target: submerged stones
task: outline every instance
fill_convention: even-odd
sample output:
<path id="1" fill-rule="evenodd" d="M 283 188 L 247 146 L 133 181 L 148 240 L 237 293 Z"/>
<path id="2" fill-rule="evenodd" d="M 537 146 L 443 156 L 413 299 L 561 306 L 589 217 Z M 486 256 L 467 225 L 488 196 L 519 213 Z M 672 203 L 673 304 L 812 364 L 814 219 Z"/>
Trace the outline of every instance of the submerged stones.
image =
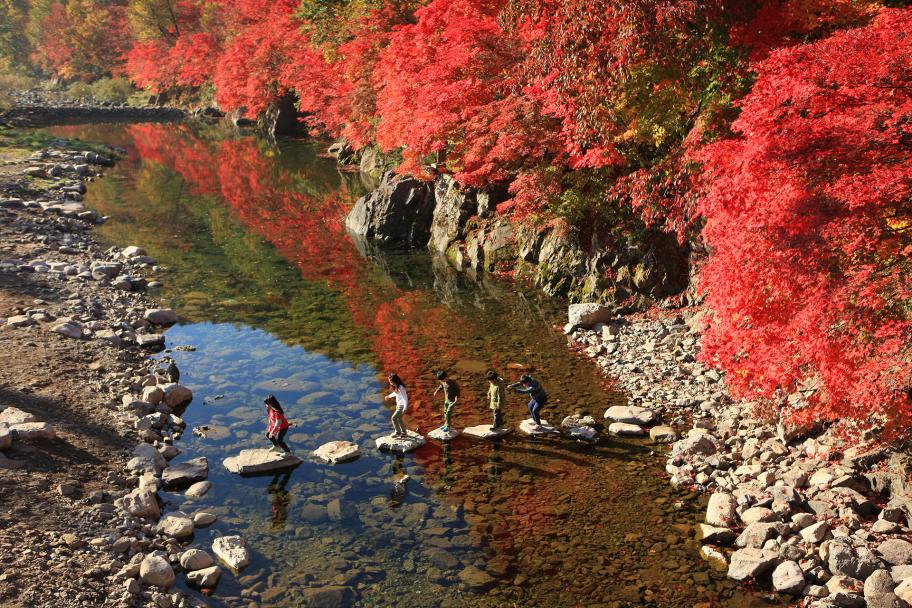
<path id="1" fill-rule="evenodd" d="M 424 445 L 427 441 L 423 436 L 416 432 L 409 430 L 408 437 L 396 437 L 393 435 L 387 435 L 376 439 L 376 447 L 381 450 L 403 453 L 412 451 Z"/>
<path id="2" fill-rule="evenodd" d="M 217 558 L 223 562 L 230 568 L 235 571 L 242 569 L 248 565 L 250 560 L 250 554 L 245 541 L 239 536 L 233 535 L 231 536 L 224 536 L 214 539 L 212 543 L 212 549 Z"/>
<path id="3" fill-rule="evenodd" d="M 318 449 L 313 451 L 313 456 L 329 463 L 336 463 L 348 461 L 358 458 L 361 454 L 359 446 L 352 441 L 332 441 L 322 445 Z"/>
<path id="4" fill-rule="evenodd" d="M 236 456 L 226 458 L 223 462 L 224 467 L 230 472 L 245 475 L 250 475 L 292 468 L 300 464 L 302 460 L 298 457 L 289 453 L 279 453 L 267 448 L 244 449 Z"/>

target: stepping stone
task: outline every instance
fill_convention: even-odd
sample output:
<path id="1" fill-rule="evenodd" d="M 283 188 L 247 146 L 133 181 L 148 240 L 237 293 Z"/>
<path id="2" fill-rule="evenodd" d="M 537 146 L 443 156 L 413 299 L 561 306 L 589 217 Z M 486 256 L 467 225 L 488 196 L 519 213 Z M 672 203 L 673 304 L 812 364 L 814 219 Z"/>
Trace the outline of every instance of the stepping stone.
<path id="1" fill-rule="evenodd" d="M 428 433 L 428 438 L 444 442 L 452 440 L 460 434 L 456 429 L 450 429 L 444 433 L 441 428 L 437 428 Z"/>
<path id="2" fill-rule="evenodd" d="M 413 431 L 408 431 L 408 438 L 396 437 L 389 435 L 376 439 L 376 445 L 378 449 L 403 453 L 412 451 L 422 446 L 426 443 L 425 437 Z"/>
<path id="3" fill-rule="evenodd" d="M 492 430 L 490 425 L 480 425 L 476 426 L 468 427 L 462 431 L 465 435 L 482 439 L 492 440 L 506 435 L 510 433 L 511 429 L 504 427 Z"/>
<path id="4" fill-rule="evenodd" d="M 655 412 L 650 409 L 638 406 L 612 406 L 606 410 L 604 417 L 615 422 L 630 424 L 641 425 L 649 424 L 655 420 L 656 416 Z"/>
<path id="5" fill-rule="evenodd" d="M 519 430 L 527 435 L 534 436 L 560 435 L 560 431 L 546 420 L 541 420 L 541 425 L 536 424 L 532 419 L 525 419 L 520 423 Z"/>
<path id="6" fill-rule="evenodd" d="M 200 457 L 172 465 L 166 468 L 162 473 L 162 484 L 165 489 L 172 489 L 187 486 L 196 482 L 205 480 L 208 476 L 208 460 L 204 457 Z"/>
<path id="7" fill-rule="evenodd" d="M 245 541 L 239 536 L 222 536 L 213 540 L 212 547 L 213 553 L 235 573 L 247 566 L 250 561 L 250 553 L 246 546 Z"/>
<path id="8" fill-rule="evenodd" d="M 598 432 L 595 428 L 596 422 L 592 416 L 581 416 L 577 414 L 565 417 L 560 426 L 568 433 L 571 438 L 580 439 L 586 441 L 593 441 L 597 436 Z"/>
<path id="9" fill-rule="evenodd" d="M 291 468 L 303 463 L 300 458 L 292 454 L 281 454 L 267 448 L 244 449 L 237 455 L 224 459 L 223 464 L 228 471 L 243 475 L 258 474 Z"/>
<path id="10" fill-rule="evenodd" d="M 620 436 L 641 436 L 646 435 L 644 431 L 639 425 L 619 422 L 614 423 L 610 424 L 608 429 L 610 434 Z"/>
<path id="11" fill-rule="evenodd" d="M 311 454 L 316 457 L 326 462 L 335 464 L 341 462 L 353 460 L 360 456 L 361 452 L 357 444 L 347 441 L 332 441 L 322 445 Z"/>

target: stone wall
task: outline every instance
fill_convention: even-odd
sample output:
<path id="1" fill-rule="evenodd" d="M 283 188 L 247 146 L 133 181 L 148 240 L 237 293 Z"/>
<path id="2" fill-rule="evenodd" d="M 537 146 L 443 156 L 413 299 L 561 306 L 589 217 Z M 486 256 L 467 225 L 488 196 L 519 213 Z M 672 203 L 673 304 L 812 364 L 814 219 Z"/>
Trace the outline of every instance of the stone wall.
<path id="1" fill-rule="evenodd" d="M 640 309 L 671 298 L 686 301 L 690 275 L 689 249 L 678 244 L 674 236 L 655 231 L 649 233 L 634 245 L 603 242 L 599 233 L 585 240 L 578 230 L 560 225 L 535 226 L 512 223 L 508 217 L 496 214 L 496 206 L 509 196 L 505 185 L 493 185 L 480 189 L 462 188 L 448 175 L 439 175 L 430 183 L 388 172 L 383 173 L 378 188 L 358 201 L 348 216 L 346 224 L 353 234 L 384 247 L 405 248 L 425 247 L 444 255 L 458 269 L 473 273 L 509 272 L 532 281 L 550 295 L 565 296 L 575 301 L 596 301 L 630 309 Z M 360 157 L 361 165 L 369 164 L 374 171 L 383 165 L 375 153 Z"/>

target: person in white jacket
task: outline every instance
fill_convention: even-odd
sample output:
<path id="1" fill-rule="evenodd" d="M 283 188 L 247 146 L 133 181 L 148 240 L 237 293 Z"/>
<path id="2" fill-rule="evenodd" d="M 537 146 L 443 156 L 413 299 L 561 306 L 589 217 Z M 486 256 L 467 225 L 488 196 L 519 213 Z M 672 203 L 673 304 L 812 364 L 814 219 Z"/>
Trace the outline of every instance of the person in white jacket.
<path id="1" fill-rule="evenodd" d="M 394 437 L 408 437 L 407 429 L 403 421 L 402 417 L 408 406 L 408 395 L 404 384 L 397 374 L 391 374 L 388 378 L 389 385 L 394 391 L 385 397 L 388 399 L 395 399 L 396 407 L 391 419 L 392 424 L 394 428 Z"/>

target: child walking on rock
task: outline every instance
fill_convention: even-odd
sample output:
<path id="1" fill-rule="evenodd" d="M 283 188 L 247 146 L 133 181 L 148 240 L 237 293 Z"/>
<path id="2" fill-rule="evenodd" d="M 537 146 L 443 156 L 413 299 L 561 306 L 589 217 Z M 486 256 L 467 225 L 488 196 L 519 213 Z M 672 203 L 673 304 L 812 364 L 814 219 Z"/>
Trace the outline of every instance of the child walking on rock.
<path id="1" fill-rule="evenodd" d="M 489 384 L 488 394 L 490 406 L 493 414 L 493 423 L 491 427 L 492 431 L 500 429 L 503 424 L 502 406 L 505 399 L 505 382 L 494 370 L 490 370 L 485 374 Z"/>
<path id="2" fill-rule="evenodd" d="M 268 395 L 264 401 L 267 408 L 267 429 L 266 436 L 273 444 L 273 451 L 289 454 L 291 451 L 287 444 L 284 442 L 284 438 L 290 425 L 286 418 L 282 407 L 274 395 Z"/>
<path id="3" fill-rule="evenodd" d="M 444 393 L 444 409 L 443 413 L 444 419 L 444 425 L 439 429 L 445 433 L 448 432 L 453 409 L 459 397 L 460 391 L 458 384 L 454 381 L 449 379 L 445 371 L 439 371 L 436 375 L 439 384 L 437 388 L 434 392 L 434 396 L 442 389 Z"/>
<path id="4" fill-rule="evenodd" d="M 537 425 L 541 426 L 539 411 L 547 402 L 548 397 L 540 383 L 527 373 L 521 376 L 520 381 L 509 385 L 509 387 L 519 393 L 529 394 L 530 398 L 528 408 L 531 418 Z"/>
<path id="5" fill-rule="evenodd" d="M 408 432 L 402 418 L 408 406 L 408 395 L 404 383 L 397 374 L 391 374 L 388 378 L 388 382 L 393 392 L 386 396 L 386 399 L 395 399 L 396 407 L 394 412 L 391 418 L 391 422 L 394 428 L 394 437 L 408 437 Z"/>

